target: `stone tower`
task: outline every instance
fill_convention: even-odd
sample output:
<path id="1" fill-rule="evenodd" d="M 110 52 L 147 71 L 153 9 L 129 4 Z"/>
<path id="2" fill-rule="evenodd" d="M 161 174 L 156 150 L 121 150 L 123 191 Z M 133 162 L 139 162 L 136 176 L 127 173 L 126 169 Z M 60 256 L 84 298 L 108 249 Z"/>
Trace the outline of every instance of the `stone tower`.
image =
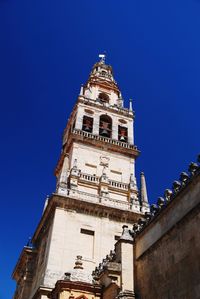
<path id="1" fill-rule="evenodd" d="M 73 268 L 77 255 L 81 256 L 84 263 L 84 274 L 91 282 L 91 274 L 95 267 L 114 245 L 121 234 L 123 224 L 129 225 L 135 222 L 144 212 L 149 210 L 147 196 L 141 196 L 144 192 L 144 177 L 142 177 L 142 192 L 138 191 L 135 174 L 135 160 L 140 153 L 134 143 L 133 127 L 134 123 L 134 114 L 131 101 L 129 109 L 124 108 L 123 100 L 118 86 L 113 76 L 113 68 L 105 63 L 105 56 L 101 55 L 101 60 L 94 65 L 88 79 L 87 83 L 81 87 L 80 93 L 63 134 L 62 152 L 55 171 L 57 179 L 56 191 L 46 201 L 43 214 L 31 241 L 23 249 L 14 271 L 13 276 L 17 283 L 14 299 L 31 299 L 46 298 L 54 286 L 57 280 L 61 279 L 66 271 L 70 272 Z"/>

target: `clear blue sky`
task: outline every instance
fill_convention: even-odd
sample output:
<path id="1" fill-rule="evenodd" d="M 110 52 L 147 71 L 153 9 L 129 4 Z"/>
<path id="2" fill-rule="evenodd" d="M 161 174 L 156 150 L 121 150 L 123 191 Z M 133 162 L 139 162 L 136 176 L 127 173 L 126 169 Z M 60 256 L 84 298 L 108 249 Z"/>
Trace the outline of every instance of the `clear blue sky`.
<path id="1" fill-rule="evenodd" d="M 11 299 L 15 286 L 10 276 L 22 248 L 33 233 L 40 218 L 46 195 L 55 190 L 54 168 L 58 159 L 61 148 L 61 136 L 71 110 L 80 89 L 80 84 L 85 82 L 92 66 L 97 60 L 99 53 L 105 50 L 107 54 L 107 62 L 112 65 L 126 103 L 130 97 L 134 99 L 134 109 L 136 113 L 135 134 L 137 144 L 142 153 L 137 162 L 137 173 L 143 170 L 146 175 L 149 197 L 152 202 L 162 195 L 165 188 L 170 188 L 173 180 L 178 178 L 181 171 L 186 170 L 189 162 L 195 160 L 200 148 L 199 123 L 200 101 L 200 0 L 162 0 L 93 1 L 85 0 L 73 1 L 59 0 L 61 1 L 41 0 L 27 1 L 1 0 L 0 5 L 0 83 L 1 115 L 0 119 L 1 137 L 0 158 L 1 172 L 1 209 L 0 226 L 1 230 L 0 267 L 0 278 L 1 284 L 0 299 Z"/>

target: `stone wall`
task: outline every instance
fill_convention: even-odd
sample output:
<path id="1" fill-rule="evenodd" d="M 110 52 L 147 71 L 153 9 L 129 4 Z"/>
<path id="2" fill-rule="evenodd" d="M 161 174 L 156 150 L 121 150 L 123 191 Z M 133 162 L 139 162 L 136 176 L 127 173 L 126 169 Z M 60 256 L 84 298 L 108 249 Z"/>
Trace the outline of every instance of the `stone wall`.
<path id="1" fill-rule="evenodd" d="M 90 275 L 94 269 L 106 254 L 109 253 L 110 249 L 114 249 L 115 237 L 121 235 L 122 223 L 118 221 L 114 221 L 105 217 L 97 217 L 90 215 L 81 214 L 73 210 L 67 210 L 59 208 L 56 208 L 51 239 L 51 243 L 49 249 L 47 267 L 44 276 L 44 285 L 48 287 L 54 287 L 57 280 L 62 279 L 65 272 L 71 272 L 75 264 L 76 256 L 80 254 L 83 258 L 83 263 L 85 274 L 86 272 L 90 278 Z"/>
<path id="2" fill-rule="evenodd" d="M 200 186 L 199 182 L 194 182 L 184 194 L 180 194 L 180 198 L 176 198 L 173 204 L 159 217 L 155 223 L 151 223 L 149 228 L 136 240 L 136 249 L 135 254 L 137 258 L 135 266 L 136 273 L 135 282 L 136 282 L 135 289 L 138 298 L 143 299 L 199 299 L 200 297 L 200 211 Z M 173 218 L 173 224 L 166 230 L 169 222 L 168 217 Z M 181 219 L 176 219 L 178 215 L 182 215 Z"/>

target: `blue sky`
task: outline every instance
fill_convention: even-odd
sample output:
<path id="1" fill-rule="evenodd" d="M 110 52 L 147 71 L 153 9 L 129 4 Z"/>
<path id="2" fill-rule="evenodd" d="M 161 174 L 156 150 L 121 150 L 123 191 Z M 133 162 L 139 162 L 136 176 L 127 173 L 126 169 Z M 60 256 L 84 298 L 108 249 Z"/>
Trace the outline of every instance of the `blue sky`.
<path id="1" fill-rule="evenodd" d="M 1 161 L 1 215 L 0 219 L 1 237 L 0 262 L 0 278 L 1 284 L 0 299 L 11 299 L 16 284 L 11 279 L 11 273 L 22 248 L 33 233 L 40 218 L 46 195 L 55 190 L 54 168 L 60 154 L 62 133 L 82 83 L 86 81 L 92 65 L 98 60 L 98 54 L 103 51 L 107 51 L 107 62 L 113 66 L 116 79 L 120 86 L 127 106 L 129 98 L 133 98 L 134 109 L 136 113 L 135 126 L 135 143 L 142 152 L 137 162 L 137 175 L 143 170 L 146 175 L 149 197 L 152 202 L 162 195 L 165 188 L 170 188 L 173 180 L 178 178 L 181 171 L 186 170 L 190 161 L 194 161 L 200 150 L 199 125 L 200 97 L 200 43 L 199 39 L 200 17 L 200 0 L 174 0 L 162 1 L 158 0 L 96 1 L 88 0 L 70 1 L 62 0 L 58 1 L 44 0 L 27 1 L 1 0 L 0 5 L 0 83 L 1 115 L 0 119 L 1 137 L 0 157 Z"/>

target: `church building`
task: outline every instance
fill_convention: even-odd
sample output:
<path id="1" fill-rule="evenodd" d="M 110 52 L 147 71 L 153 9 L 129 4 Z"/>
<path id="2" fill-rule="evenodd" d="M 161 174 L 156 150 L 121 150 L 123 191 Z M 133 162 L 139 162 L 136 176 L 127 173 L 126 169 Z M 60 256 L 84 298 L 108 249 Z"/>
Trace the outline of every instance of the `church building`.
<path id="1" fill-rule="evenodd" d="M 106 64 L 104 55 L 100 55 L 100 61 L 94 65 L 85 85 L 81 86 L 80 92 L 63 134 L 62 152 L 55 170 L 57 181 L 55 192 L 46 200 L 42 216 L 31 240 L 23 249 L 13 272 L 13 277 L 17 284 L 13 299 L 175 299 L 200 299 L 200 154 L 195 162 L 190 163 L 187 172 L 181 172 L 179 180 L 173 181 L 171 189 L 166 189 L 156 203 L 149 206 L 144 173 L 140 174 L 140 185 L 138 189 L 135 173 L 135 162 L 140 152 L 134 142 L 134 113 L 131 99 L 129 108 L 125 108 L 121 92 L 114 78 L 112 67 Z"/>
<path id="2" fill-rule="evenodd" d="M 92 271 L 110 251 L 114 249 L 114 244 L 120 237 L 123 225 L 133 225 L 149 208 L 144 173 L 141 174 L 140 191 L 138 188 L 135 175 L 135 161 L 139 154 L 137 147 L 134 143 L 134 113 L 131 99 L 129 108 L 125 108 L 121 92 L 114 78 L 112 67 L 106 64 L 104 55 L 100 55 L 100 60 L 93 67 L 85 85 L 81 86 L 80 92 L 63 134 L 62 152 L 55 170 L 57 181 L 56 190 L 46 201 L 42 217 L 31 240 L 31 246 L 25 246 L 21 254 L 12 276 L 17 281 L 17 286 L 14 299 L 46 298 L 54 287 L 57 280 L 61 279 L 66 271 L 71 272 L 74 267 L 77 256 L 81 256 L 84 264 L 84 274 L 88 282 L 92 282 Z"/>

